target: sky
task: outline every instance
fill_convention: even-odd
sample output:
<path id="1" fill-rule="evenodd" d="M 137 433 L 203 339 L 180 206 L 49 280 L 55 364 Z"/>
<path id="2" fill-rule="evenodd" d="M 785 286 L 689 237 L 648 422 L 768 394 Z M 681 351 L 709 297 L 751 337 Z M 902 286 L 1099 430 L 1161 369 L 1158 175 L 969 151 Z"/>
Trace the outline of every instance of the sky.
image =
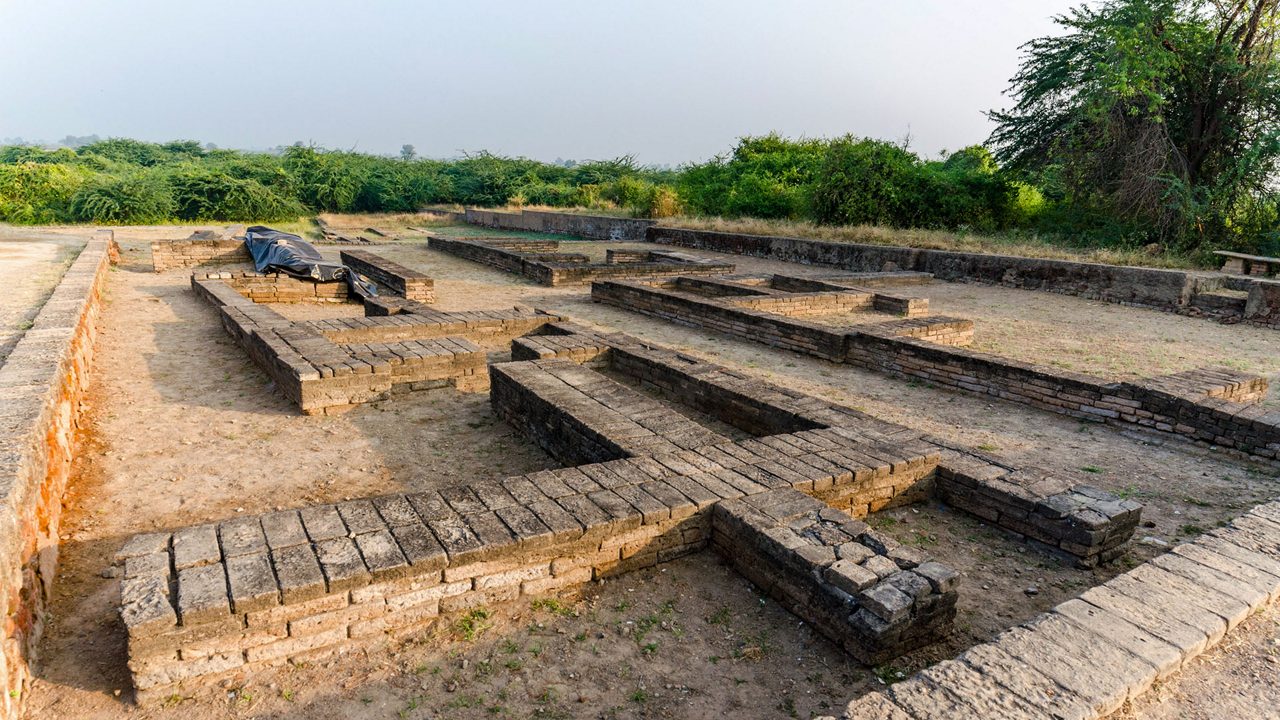
<path id="1" fill-rule="evenodd" d="M 911 149 L 928 156 L 984 141 L 992 128 L 983 111 L 1010 105 L 1003 93 L 1019 64 L 1021 43 L 1056 32 L 1051 19 L 1080 0 L 599 0 L 339 1 L 330 0 L 40 0 L 0 0 L 0 136 L 52 142 L 71 134 L 150 140 L 193 139 L 223 147 L 262 149 L 299 142 L 389 155 L 412 143 L 420 156 L 445 158 L 479 150 L 538 159 L 605 159 L 632 153 L 641 163 L 667 165 L 699 161 L 731 150 L 738 137 L 775 131 L 794 137 L 863 136 L 894 140 L 910 137 Z"/>

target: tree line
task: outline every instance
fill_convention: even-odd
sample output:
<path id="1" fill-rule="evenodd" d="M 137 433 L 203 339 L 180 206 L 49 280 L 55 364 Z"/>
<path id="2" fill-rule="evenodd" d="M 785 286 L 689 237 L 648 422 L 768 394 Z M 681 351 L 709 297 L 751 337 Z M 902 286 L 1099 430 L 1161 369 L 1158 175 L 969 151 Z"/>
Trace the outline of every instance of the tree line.
<path id="1" fill-rule="evenodd" d="M 638 165 L 632 157 L 580 163 L 546 163 L 479 152 L 452 161 L 418 159 L 411 145 L 394 158 L 296 145 L 274 154 L 218 149 L 191 141 L 152 143 L 116 138 L 52 150 L 26 146 L 0 147 L 0 220 L 15 223 L 85 222 L 106 224 L 293 219 L 310 212 L 410 212 L 432 204 L 529 205 L 617 210 L 651 218 L 683 214 L 970 231 L 1049 234 L 1075 246 L 1140 246 L 1154 243 L 1174 253 L 1217 247 L 1280 254 L 1280 200 L 1275 183 L 1280 155 L 1280 63 L 1275 56 L 1278 0 L 1102 0 L 1055 18 L 1062 32 L 1026 43 L 1021 66 L 1009 89 L 1012 107 L 989 112 L 996 129 L 986 143 L 923 159 L 905 143 L 850 136 L 831 139 L 787 138 L 777 134 L 741 138 L 731 152 L 670 171 Z"/>

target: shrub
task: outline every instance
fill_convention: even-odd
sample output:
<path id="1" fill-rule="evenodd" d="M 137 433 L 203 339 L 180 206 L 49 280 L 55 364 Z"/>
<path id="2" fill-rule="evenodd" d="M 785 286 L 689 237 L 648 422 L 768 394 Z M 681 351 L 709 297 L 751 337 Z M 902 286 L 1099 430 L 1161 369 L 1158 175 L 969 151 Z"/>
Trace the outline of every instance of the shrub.
<path id="1" fill-rule="evenodd" d="M 229 175 L 199 167 L 188 167 L 173 174 L 169 179 L 174 206 L 174 215 L 180 220 L 250 220 L 271 221 L 297 218 L 305 212 L 301 204 L 291 198 L 282 197 L 255 180 L 234 178 Z"/>
<path id="2" fill-rule="evenodd" d="M 70 206 L 72 198 L 85 181 L 88 172 L 71 166 L 24 162 L 15 164 L 0 165 L 0 220 L 18 224 L 30 224 L 49 223 L 70 219 Z"/>
<path id="3" fill-rule="evenodd" d="M 172 216 L 174 205 L 168 186 L 155 174 L 138 172 L 116 177 L 100 176 L 86 183 L 72 196 L 70 210 L 74 220 L 102 224 L 141 224 L 161 222 Z"/>
<path id="4" fill-rule="evenodd" d="M 868 139 L 856 140 L 849 135 L 830 144 L 813 190 L 813 209 L 815 218 L 819 223 L 846 225 L 872 224 L 902 226 L 910 224 L 903 221 L 911 214 L 911 203 L 918 191 L 918 157 L 903 148 L 887 142 Z"/>

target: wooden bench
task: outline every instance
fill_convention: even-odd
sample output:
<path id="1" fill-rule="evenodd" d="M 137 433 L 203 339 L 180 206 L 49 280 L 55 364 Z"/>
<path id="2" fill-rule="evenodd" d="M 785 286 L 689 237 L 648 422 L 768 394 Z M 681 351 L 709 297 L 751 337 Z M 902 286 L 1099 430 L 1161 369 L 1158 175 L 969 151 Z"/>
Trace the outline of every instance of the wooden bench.
<path id="1" fill-rule="evenodd" d="M 1224 251 L 1214 251 L 1214 254 L 1226 258 L 1222 271 L 1227 273 L 1243 275 L 1273 275 L 1280 271 L 1280 258 L 1253 255 Z"/>

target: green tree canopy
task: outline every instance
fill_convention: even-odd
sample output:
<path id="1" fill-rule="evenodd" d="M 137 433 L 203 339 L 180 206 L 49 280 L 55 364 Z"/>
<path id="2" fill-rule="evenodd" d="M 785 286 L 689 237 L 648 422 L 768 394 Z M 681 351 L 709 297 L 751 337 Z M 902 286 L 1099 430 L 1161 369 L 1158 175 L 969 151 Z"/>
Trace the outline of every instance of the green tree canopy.
<path id="1" fill-rule="evenodd" d="M 1054 19 L 1066 33 L 1028 42 L 1020 71 L 1011 81 L 1012 108 L 989 113 L 998 124 L 990 140 L 1000 164 L 1045 187 L 1048 196 L 1082 212 L 1117 218 L 1138 232 L 1191 249 L 1208 242 L 1260 243 L 1274 215 L 1275 195 L 1272 183 L 1280 156 L 1280 68 L 1275 57 L 1277 0 L 1107 0 L 1091 8 L 1083 6 Z"/>

